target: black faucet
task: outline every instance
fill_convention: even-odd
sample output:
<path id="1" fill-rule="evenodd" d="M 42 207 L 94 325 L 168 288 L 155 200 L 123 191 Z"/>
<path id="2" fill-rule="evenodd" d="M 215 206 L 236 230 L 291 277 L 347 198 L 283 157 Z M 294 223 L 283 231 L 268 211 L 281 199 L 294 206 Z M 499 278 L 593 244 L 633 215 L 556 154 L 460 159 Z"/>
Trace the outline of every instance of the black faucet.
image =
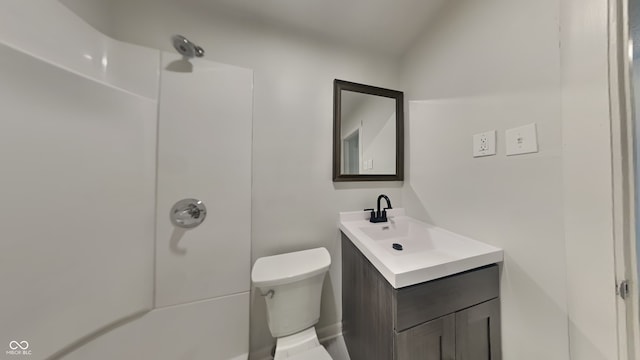
<path id="1" fill-rule="evenodd" d="M 373 223 L 386 222 L 388 221 L 387 216 L 386 209 L 392 209 L 392 205 L 388 196 L 382 194 L 378 196 L 377 203 L 377 210 L 375 213 L 373 209 L 366 209 L 363 211 L 369 211 L 371 212 L 369 221 Z M 386 199 L 387 207 L 381 210 L 380 207 L 380 203 L 382 198 Z"/>

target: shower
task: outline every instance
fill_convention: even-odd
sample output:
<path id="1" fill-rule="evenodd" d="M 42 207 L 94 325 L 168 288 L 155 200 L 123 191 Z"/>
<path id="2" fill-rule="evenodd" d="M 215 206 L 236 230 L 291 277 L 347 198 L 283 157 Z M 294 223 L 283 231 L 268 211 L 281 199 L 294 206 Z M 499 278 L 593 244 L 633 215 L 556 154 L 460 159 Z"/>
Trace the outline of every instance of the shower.
<path id="1" fill-rule="evenodd" d="M 187 58 L 200 57 L 204 57 L 204 50 L 202 47 L 198 46 L 183 36 L 181 35 L 173 35 L 172 39 L 174 47 L 180 54 Z"/>
<path id="2" fill-rule="evenodd" d="M 165 69 L 169 71 L 183 73 L 193 73 L 193 65 L 190 60 L 196 57 L 203 57 L 205 52 L 203 48 L 195 44 L 182 35 L 174 35 L 172 38 L 172 42 L 175 49 L 183 56 L 182 59 L 173 61 L 167 65 Z"/>

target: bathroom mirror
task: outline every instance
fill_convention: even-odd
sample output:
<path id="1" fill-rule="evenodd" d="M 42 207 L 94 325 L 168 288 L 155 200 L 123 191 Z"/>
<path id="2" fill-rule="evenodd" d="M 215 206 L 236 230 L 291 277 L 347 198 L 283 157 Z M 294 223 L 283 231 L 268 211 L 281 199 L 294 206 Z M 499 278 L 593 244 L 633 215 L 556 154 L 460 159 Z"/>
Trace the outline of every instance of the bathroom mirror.
<path id="1" fill-rule="evenodd" d="M 333 181 L 396 181 L 403 180 L 403 117 L 403 92 L 356 83 L 334 79 L 334 116 Z"/>

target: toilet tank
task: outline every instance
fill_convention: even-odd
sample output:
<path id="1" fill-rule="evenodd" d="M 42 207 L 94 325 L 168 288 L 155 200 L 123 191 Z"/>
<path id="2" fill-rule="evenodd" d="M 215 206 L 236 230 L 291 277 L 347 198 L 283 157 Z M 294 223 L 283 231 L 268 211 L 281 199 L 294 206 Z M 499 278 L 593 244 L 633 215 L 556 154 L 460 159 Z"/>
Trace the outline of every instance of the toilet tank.
<path id="1" fill-rule="evenodd" d="M 330 255 L 324 247 L 314 249 L 271 256 L 258 259 L 254 265 L 252 272 L 252 282 L 264 296 L 266 303 L 269 329 L 274 337 L 280 337 L 290 335 L 306 329 L 316 324 L 319 319 L 322 287 L 325 275 L 331 263 Z"/>

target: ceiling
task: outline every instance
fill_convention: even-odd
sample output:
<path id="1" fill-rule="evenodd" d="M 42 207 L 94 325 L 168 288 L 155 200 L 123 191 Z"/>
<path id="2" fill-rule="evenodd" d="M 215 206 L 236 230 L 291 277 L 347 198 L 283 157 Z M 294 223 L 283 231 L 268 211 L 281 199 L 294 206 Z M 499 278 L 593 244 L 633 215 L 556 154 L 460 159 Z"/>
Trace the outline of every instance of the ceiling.
<path id="1" fill-rule="evenodd" d="M 95 27 L 104 32 L 109 30 L 107 26 L 99 21 L 117 4 L 124 9 L 130 6 L 146 6 L 151 13 L 154 7 L 170 4 L 185 8 L 202 9 L 217 16 L 274 27 L 281 30 L 294 32 L 302 36 L 311 37 L 360 49 L 393 56 L 402 55 L 426 29 L 428 24 L 442 13 L 444 6 L 452 1 L 440 0 L 117 0 L 59 0 Z"/>
<path id="2" fill-rule="evenodd" d="M 394 55 L 401 55 L 425 29 L 427 24 L 437 15 L 447 0 L 196 0 L 200 3 L 219 11 L 231 13 L 247 18 L 259 20 L 264 23 L 351 46 Z"/>

